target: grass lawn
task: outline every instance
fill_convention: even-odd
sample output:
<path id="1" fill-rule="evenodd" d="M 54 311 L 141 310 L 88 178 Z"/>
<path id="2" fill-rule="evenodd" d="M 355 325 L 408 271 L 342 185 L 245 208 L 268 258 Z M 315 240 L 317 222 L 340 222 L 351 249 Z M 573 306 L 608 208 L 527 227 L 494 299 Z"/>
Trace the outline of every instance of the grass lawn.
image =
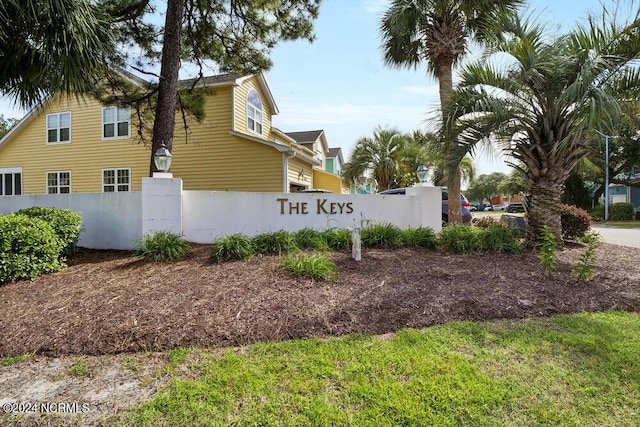
<path id="1" fill-rule="evenodd" d="M 178 349 L 170 353 L 171 381 L 153 400 L 120 422 L 124 425 L 172 426 L 229 425 L 332 425 L 377 426 L 383 425 L 496 426 L 578 425 L 583 426 L 640 426 L 640 314 L 607 312 L 561 316 L 524 321 L 454 322 L 421 330 L 410 329 L 382 336 L 357 336 L 261 343 L 246 347 L 224 350 Z"/>
<path id="2" fill-rule="evenodd" d="M 636 228 L 640 228 L 640 221 L 599 221 L 595 224 L 621 227 Z"/>

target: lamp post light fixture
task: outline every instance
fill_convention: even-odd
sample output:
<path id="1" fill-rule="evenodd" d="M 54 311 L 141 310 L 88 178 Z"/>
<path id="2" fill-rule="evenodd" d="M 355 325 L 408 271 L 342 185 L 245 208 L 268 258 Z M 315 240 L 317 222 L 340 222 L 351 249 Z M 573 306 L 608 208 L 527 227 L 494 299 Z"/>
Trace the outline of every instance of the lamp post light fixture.
<path id="1" fill-rule="evenodd" d="M 618 138 L 618 136 L 607 135 L 599 131 L 594 129 L 596 133 L 600 135 L 605 138 L 605 221 L 609 221 L 609 138 Z"/>
<path id="2" fill-rule="evenodd" d="M 428 169 L 425 165 L 421 163 L 418 167 L 416 171 L 418 179 L 420 183 L 424 183 L 427 182 L 428 174 Z"/>
<path id="3" fill-rule="evenodd" d="M 158 149 L 154 154 L 153 159 L 154 157 L 154 163 L 156 167 L 160 172 L 165 173 L 169 171 L 171 164 L 172 160 L 172 156 L 170 152 L 167 148 L 163 142 Z"/>

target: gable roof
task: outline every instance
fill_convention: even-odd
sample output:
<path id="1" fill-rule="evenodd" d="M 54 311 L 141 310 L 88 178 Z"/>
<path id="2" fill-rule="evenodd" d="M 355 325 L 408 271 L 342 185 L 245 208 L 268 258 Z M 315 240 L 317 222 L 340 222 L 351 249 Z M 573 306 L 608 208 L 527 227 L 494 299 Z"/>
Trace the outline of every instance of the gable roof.
<path id="1" fill-rule="evenodd" d="M 339 147 L 335 147 L 333 148 L 329 148 L 328 152 L 327 157 L 336 157 L 341 154 L 341 148 Z"/>
<path id="2" fill-rule="evenodd" d="M 312 131 L 288 132 L 285 134 L 299 143 L 312 143 L 316 141 L 324 132 L 323 130 L 314 130 Z"/>

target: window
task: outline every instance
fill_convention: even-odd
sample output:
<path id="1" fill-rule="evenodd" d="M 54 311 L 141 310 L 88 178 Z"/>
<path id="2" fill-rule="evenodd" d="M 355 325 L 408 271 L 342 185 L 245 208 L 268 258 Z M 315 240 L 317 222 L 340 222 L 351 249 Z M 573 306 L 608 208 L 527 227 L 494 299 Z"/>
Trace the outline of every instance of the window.
<path id="1" fill-rule="evenodd" d="M 118 169 L 103 169 L 103 192 L 115 192 L 130 191 L 130 177 L 131 173 L 130 168 L 122 168 Z"/>
<path id="2" fill-rule="evenodd" d="M 71 192 L 71 171 L 54 171 L 52 172 L 47 172 L 47 194 L 67 194 Z"/>
<path id="3" fill-rule="evenodd" d="M 105 107 L 102 111 L 103 135 L 103 139 L 126 138 L 130 137 L 130 107 Z"/>
<path id="4" fill-rule="evenodd" d="M 262 134 L 262 103 L 259 95 L 257 91 L 252 89 L 249 93 L 247 97 L 247 125 L 248 129 L 259 134 Z"/>
<path id="5" fill-rule="evenodd" d="M 22 184 L 21 182 L 22 168 L 7 168 L 1 169 L 0 167 L 0 195 L 22 195 Z"/>
<path id="6" fill-rule="evenodd" d="M 46 119 L 47 131 L 47 144 L 51 144 L 70 143 L 70 136 L 71 116 L 71 112 L 60 113 L 48 114 Z"/>

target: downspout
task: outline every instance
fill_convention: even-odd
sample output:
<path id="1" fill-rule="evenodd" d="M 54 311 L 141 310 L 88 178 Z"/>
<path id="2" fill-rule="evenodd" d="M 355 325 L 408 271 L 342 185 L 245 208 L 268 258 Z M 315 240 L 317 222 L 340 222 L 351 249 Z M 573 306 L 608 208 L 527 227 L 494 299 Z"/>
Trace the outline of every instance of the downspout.
<path id="1" fill-rule="evenodd" d="M 289 193 L 288 170 L 288 160 L 295 157 L 297 153 L 292 149 L 289 151 L 284 151 L 282 161 L 283 162 L 282 169 L 282 189 L 283 193 Z"/>

